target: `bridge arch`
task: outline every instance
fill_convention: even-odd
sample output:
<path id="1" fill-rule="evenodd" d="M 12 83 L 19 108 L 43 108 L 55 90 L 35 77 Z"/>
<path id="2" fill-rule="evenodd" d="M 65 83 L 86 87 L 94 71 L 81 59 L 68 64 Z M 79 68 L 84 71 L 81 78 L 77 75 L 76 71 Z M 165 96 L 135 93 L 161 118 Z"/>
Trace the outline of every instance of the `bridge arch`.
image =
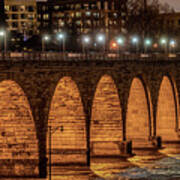
<path id="1" fill-rule="evenodd" d="M 121 110 L 120 102 L 117 88 L 111 76 L 107 75 L 103 75 L 98 82 L 94 96 L 92 108 L 90 131 L 90 141 L 92 153 L 94 155 L 115 155 L 119 154 L 119 150 L 118 143 L 123 140 L 123 126 Z"/>
<path id="2" fill-rule="evenodd" d="M 86 138 L 86 120 L 83 107 L 81 100 L 80 94 L 77 86 L 70 76 L 66 76 L 61 78 L 56 87 L 51 103 L 49 114 L 48 127 L 51 127 L 51 142 L 52 160 L 52 164 L 59 164 L 80 163 L 86 163 L 86 145 L 87 147 Z M 48 129 L 47 136 L 47 152 L 49 152 L 49 134 L 50 129 Z"/>
<path id="3" fill-rule="evenodd" d="M 5 80 L 0 83 L 0 142 L 0 176 L 38 176 L 39 172 L 38 167 L 39 162 L 38 143 L 35 125 L 30 106 L 27 98 L 21 87 L 14 81 L 10 80 Z"/>
<path id="4" fill-rule="evenodd" d="M 179 128 L 179 106 L 178 95 L 175 82 L 171 76 L 169 75 L 165 75 L 162 79 L 159 91 L 157 106 L 156 123 L 156 134 L 157 136 L 161 136 L 163 142 L 170 141 L 174 141 L 179 140 L 177 132 Z"/>
<path id="5" fill-rule="evenodd" d="M 145 82 L 141 76 L 136 76 L 138 77 L 133 78 L 131 84 L 129 95 L 127 108 L 126 123 L 126 134 L 127 140 L 132 140 L 133 144 L 133 148 L 136 148 L 147 147 L 147 144 L 152 134 L 153 121 L 152 110 L 151 98 L 149 90 Z"/>

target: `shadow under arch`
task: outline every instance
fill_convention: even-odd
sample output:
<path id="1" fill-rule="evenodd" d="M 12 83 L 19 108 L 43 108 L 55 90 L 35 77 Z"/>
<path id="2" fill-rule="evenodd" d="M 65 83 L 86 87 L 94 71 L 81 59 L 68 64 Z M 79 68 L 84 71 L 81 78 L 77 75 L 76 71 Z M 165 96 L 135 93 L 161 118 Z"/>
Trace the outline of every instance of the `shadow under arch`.
<path id="1" fill-rule="evenodd" d="M 0 169 L 0 176 L 12 176 L 10 177 L 17 176 L 39 176 L 39 159 L 38 142 L 35 125 L 30 106 L 27 98 L 24 92 L 20 86 L 14 81 L 10 80 L 5 80 L 0 83 L 0 126 Z"/>
<path id="2" fill-rule="evenodd" d="M 159 90 L 158 100 L 157 104 L 156 119 L 156 134 L 157 136 L 161 136 L 162 140 L 163 143 L 170 142 L 179 141 L 178 133 L 179 127 L 179 112 L 178 114 L 179 108 L 178 93 L 177 91 L 176 84 L 172 77 L 168 74 L 167 74 L 163 76 Z"/>
<path id="3" fill-rule="evenodd" d="M 143 78 L 140 75 L 133 78 L 131 84 L 129 95 L 127 108 L 126 123 L 125 128 L 126 126 L 126 134 L 127 140 L 132 140 L 133 144 L 133 149 L 140 148 L 147 148 L 152 146 L 150 142 L 153 132 L 153 117 L 152 113 L 153 113 L 150 93 L 148 87 Z"/>
<path id="4" fill-rule="evenodd" d="M 86 162 L 86 151 L 87 147 L 86 134 L 86 120 L 82 102 L 80 97 L 79 90 L 76 84 L 70 76 L 65 76 L 60 79 L 56 87 L 51 103 L 50 107 L 48 123 L 48 127 L 51 127 L 51 142 L 52 164 L 72 164 L 76 163 L 85 164 Z M 49 131 L 47 131 L 47 154 L 49 151 Z"/>
<path id="5" fill-rule="evenodd" d="M 94 96 L 92 107 L 91 121 L 90 130 L 90 137 L 91 155 L 95 156 L 110 155 L 118 155 L 120 154 L 119 145 L 119 141 L 120 143 L 123 139 L 123 126 L 120 102 L 117 88 L 111 76 L 107 75 L 103 75 L 98 82 Z"/>

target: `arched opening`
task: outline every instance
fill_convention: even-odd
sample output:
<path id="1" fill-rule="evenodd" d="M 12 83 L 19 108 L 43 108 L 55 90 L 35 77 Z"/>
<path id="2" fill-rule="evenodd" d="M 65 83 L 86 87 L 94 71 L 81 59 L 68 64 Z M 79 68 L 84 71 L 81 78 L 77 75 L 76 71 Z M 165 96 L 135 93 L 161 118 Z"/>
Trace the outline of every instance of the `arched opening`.
<path id="1" fill-rule="evenodd" d="M 175 88 L 173 84 L 167 76 L 164 76 L 160 87 L 158 101 L 157 107 L 156 126 L 156 132 L 157 136 L 161 136 L 163 142 L 170 141 L 174 141 L 178 140 L 178 136 L 176 131 L 178 127 L 178 122 L 177 103 L 178 103 L 176 95 Z"/>
<path id="2" fill-rule="evenodd" d="M 59 82 L 56 88 L 51 104 L 49 115 L 48 127 L 51 127 L 51 139 L 49 141 L 49 131 L 47 136 L 47 151 L 48 153 L 50 148 L 49 145 L 50 141 L 51 142 L 52 164 L 59 164 L 86 163 L 86 122 L 80 95 L 77 86 L 73 80 L 69 77 L 63 77 Z"/>
<path id="3" fill-rule="evenodd" d="M 91 132 L 90 130 L 91 138 L 90 138 L 92 154 L 95 155 L 117 155 L 120 153 L 119 148 L 119 142 L 122 141 L 123 137 L 123 125 L 121 111 L 120 103 L 117 89 L 115 84 L 111 77 L 107 75 L 104 75 L 100 80 L 97 87 L 94 98 L 93 103 L 92 109 L 91 124 Z"/>
<path id="4" fill-rule="evenodd" d="M 128 102 L 127 116 L 126 123 L 126 135 L 128 140 L 132 140 L 133 144 L 133 148 L 146 148 L 148 145 L 148 141 L 151 134 L 151 116 L 150 105 L 148 97 L 148 93 L 144 86 L 142 82 L 139 78 L 134 78 L 131 85 Z"/>
<path id="5" fill-rule="evenodd" d="M 38 141 L 36 135 L 36 131 L 31 111 L 28 101 L 22 89 L 15 82 L 10 80 L 7 80 L 0 83 L 0 176 L 37 176 L 39 172 L 38 171 L 38 164 L 39 160 L 38 151 Z"/>

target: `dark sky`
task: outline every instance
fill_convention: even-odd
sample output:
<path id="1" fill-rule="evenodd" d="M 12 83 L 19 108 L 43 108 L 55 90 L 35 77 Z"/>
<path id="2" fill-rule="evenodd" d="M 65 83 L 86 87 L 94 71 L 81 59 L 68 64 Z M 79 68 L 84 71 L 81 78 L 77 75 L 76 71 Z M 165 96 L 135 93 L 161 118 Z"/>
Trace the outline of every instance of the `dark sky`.
<path id="1" fill-rule="evenodd" d="M 163 3 L 167 3 L 171 6 L 177 11 L 180 12 L 180 0 L 158 0 Z"/>

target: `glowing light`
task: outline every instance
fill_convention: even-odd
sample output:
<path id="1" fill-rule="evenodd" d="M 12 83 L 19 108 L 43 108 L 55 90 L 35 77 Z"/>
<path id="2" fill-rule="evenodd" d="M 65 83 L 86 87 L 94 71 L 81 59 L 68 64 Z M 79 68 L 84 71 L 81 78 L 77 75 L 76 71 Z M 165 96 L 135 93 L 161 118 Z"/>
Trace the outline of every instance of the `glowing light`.
<path id="1" fill-rule="evenodd" d="M 161 44 L 166 44 L 167 42 L 168 41 L 164 38 L 161 39 Z"/>
<path id="2" fill-rule="evenodd" d="M 89 12 L 86 12 L 86 15 L 89 16 L 91 15 L 91 12 L 87 11 Z"/>
<path id="3" fill-rule="evenodd" d="M 175 47 L 176 43 L 174 40 L 171 40 L 169 44 L 170 44 L 171 47 Z"/>
<path id="4" fill-rule="evenodd" d="M 105 41 L 105 36 L 103 34 L 99 34 L 97 37 L 97 41 L 101 43 Z"/>
<path id="5" fill-rule="evenodd" d="M 58 39 L 64 39 L 64 37 L 65 37 L 63 33 L 59 33 L 58 35 Z"/>
<path id="6" fill-rule="evenodd" d="M 145 43 L 146 46 L 150 46 L 151 44 L 151 40 L 150 39 L 146 39 L 145 42 Z"/>
<path id="7" fill-rule="evenodd" d="M 156 42 L 153 46 L 154 48 L 158 48 L 158 44 Z"/>
<path id="8" fill-rule="evenodd" d="M 51 38 L 47 35 L 46 35 L 42 38 L 46 41 L 47 41 Z"/>
<path id="9" fill-rule="evenodd" d="M 119 45 L 123 45 L 124 41 L 123 38 L 119 37 L 117 40 L 117 42 Z"/>
<path id="10" fill-rule="evenodd" d="M 112 48 L 117 48 L 117 43 L 115 42 L 112 43 Z"/>
<path id="11" fill-rule="evenodd" d="M 5 32 L 4 31 L 0 31 L 0 36 L 4 36 L 5 34 Z"/>
<path id="12" fill-rule="evenodd" d="M 84 36 L 83 38 L 83 42 L 87 44 L 90 42 L 90 37 L 88 36 Z"/>
<path id="13" fill-rule="evenodd" d="M 137 44 L 138 42 L 138 37 L 133 37 L 132 39 L 132 43 Z"/>

